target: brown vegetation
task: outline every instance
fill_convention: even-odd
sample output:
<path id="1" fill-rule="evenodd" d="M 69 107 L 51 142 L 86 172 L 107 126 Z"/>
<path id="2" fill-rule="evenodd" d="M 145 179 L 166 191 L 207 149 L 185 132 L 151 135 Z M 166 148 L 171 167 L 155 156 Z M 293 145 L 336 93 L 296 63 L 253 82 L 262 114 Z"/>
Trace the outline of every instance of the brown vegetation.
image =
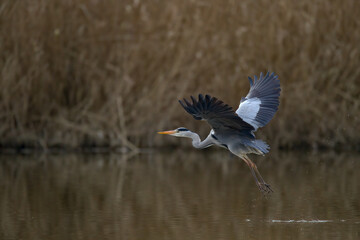
<path id="1" fill-rule="evenodd" d="M 273 70 L 280 76 L 282 87 L 281 103 L 279 111 L 269 126 L 259 133 L 274 147 L 293 147 L 303 145 L 315 147 L 359 146 L 360 104 L 360 47 L 360 1 L 317 1 L 267 1 L 263 0 L 223 1 L 219 0 L 201 1 L 138 1 L 63 0 L 43 1 L 3 0 L 0 4 L 0 130 L 2 147 L 20 146 L 39 147 L 124 146 L 130 148 L 137 146 L 158 146 L 163 144 L 178 143 L 178 139 L 155 137 L 155 131 L 185 126 L 204 135 L 209 131 L 203 124 L 195 121 L 178 105 L 177 99 L 202 92 L 216 96 L 235 107 L 248 90 L 247 76 Z"/>

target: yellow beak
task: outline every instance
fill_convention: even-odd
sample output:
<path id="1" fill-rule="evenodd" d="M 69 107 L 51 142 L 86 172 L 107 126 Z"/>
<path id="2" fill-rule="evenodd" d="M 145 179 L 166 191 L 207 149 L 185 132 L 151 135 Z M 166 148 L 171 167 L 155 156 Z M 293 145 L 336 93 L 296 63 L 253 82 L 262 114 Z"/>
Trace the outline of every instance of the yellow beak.
<path id="1" fill-rule="evenodd" d="M 168 131 L 158 132 L 158 134 L 173 134 L 177 132 L 175 130 L 172 130 Z"/>

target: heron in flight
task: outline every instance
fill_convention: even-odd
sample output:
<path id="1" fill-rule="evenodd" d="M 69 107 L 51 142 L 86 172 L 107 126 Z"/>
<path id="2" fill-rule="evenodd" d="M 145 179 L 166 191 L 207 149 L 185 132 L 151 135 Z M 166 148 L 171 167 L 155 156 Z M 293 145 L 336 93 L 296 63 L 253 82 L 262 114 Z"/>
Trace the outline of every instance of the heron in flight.
<path id="1" fill-rule="evenodd" d="M 262 155 L 268 153 L 269 146 L 263 141 L 255 138 L 254 132 L 259 128 L 265 126 L 273 117 L 277 110 L 279 105 L 280 87 L 280 81 L 274 73 L 270 74 L 268 72 L 264 77 L 262 73 L 258 79 L 256 75 L 253 79 L 249 77 L 250 89 L 246 97 L 241 99 L 239 107 L 236 111 L 222 101 L 208 95 L 199 94 L 198 99 L 191 96 L 191 102 L 185 99 L 179 101 L 182 107 L 197 120 L 205 120 L 212 128 L 209 134 L 204 141 L 201 141 L 199 135 L 183 127 L 168 131 L 158 132 L 160 134 L 166 134 L 178 137 L 186 137 L 192 139 L 192 145 L 196 148 L 206 148 L 212 145 L 216 145 L 228 149 L 230 152 L 244 160 L 249 167 L 257 185 L 262 193 L 268 193 L 272 192 L 271 186 L 264 181 L 255 164 L 251 161 L 247 155 L 252 153 Z"/>

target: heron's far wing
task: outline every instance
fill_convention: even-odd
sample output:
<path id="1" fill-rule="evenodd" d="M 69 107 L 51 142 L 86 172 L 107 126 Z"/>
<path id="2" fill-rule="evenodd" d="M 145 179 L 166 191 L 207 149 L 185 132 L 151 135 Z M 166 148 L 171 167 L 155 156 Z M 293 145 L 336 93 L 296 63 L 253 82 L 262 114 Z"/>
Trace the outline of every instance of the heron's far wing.
<path id="1" fill-rule="evenodd" d="M 199 99 L 197 100 L 191 95 L 192 103 L 189 102 L 185 99 L 179 101 L 183 108 L 197 120 L 206 120 L 212 127 L 216 131 L 223 128 L 228 128 L 238 130 L 246 131 L 250 132 L 254 130 L 252 126 L 241 119 L 234 111 L 230 106 L 226 104 L 214 97 L 207 95 L 205 97 L 201 94 L 199 94 Z"/>
<path id="2" fill-rule="evenodd" d="M 280 87 L 280 81 L 274 73 L 270 74 L 269 75 L 269 71 L 264 77 L 261 72 L 259 80 L 255 75 L 254 80 L 249 77 L 250 87 L 249 92 L 245 98 L 242 98 L 239 107 L 236 111 L 236 114 L 240 117 L 246 122 L 252 125 L 255 130 L 266 125 L 273 117 L 277 110 L 279 105 Z"/>

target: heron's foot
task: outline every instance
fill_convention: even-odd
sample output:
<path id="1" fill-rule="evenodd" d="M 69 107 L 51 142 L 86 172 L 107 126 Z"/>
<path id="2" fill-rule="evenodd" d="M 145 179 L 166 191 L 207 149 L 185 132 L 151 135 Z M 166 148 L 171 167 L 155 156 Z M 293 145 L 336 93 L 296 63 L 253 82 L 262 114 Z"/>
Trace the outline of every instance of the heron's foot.
<path id="1" fill-rule="evenodd" d="M 274 191 L 272 190 L 270 185 L 264 182 L 260 183 L 259 181 L 258 186 L 260 190 L 263 194 L 269 194 Z"/>

